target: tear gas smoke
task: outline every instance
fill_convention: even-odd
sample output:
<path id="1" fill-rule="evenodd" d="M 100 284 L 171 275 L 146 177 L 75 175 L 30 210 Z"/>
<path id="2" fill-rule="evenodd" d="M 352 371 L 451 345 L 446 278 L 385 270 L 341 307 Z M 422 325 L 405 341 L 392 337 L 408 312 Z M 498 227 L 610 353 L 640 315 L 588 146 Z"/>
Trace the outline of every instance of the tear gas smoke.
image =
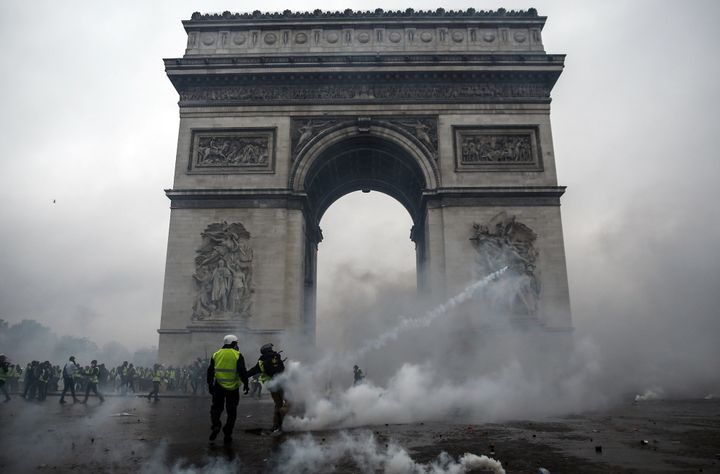
<path id="1" fill-rule="evenodd" d="M 282 445 L 277 464 L 279 473 L 314 473 L 335 471 L 338 464 L 349 461 L 363 473 L 383 472 L 389 474 L 459 474 L 480 468 L 496 474 L 506 473 L 500 462 L 492 458 L 467 453 L 456 460 L 443 451 L 434 461 L 427 464 L 414 462 L 406 450 L 394 443 L 388 443 L 383 449 L 372 434 L 368 432 L 350 434 L 342 431 L 338 436 L 320 444 L 310 435 L 288 441 Z"/>
<path id="2" fill-rule="evenodd" d="M 495 281 L 507 271 L 508 267 L 506 266 L 485 277 L 480 280 L 467 285 L 465 289 L 455 296 L 431 310 L 423 318 L 403 318 L 397 326 L 387 331 L 374 339 L 369 341 L 359 349 L 353 352 L 346 353 L 343 357 L 346 360 L 355 360 L 361 358 L 371 351 L 380 349 L 390 342 L 397 339 L 400 334 L 410 329 L 421 328 L 425 328 L 429 326 L 439 317 L 445 315 L 451 310 L 472 297 L 476 292 L 490 283 Z M 335 360 L 339 359 L 335 356 Z"/>
<path id="3" fill-rule="evenodd" d="M 457 329 L 473 334 L 477 328 L 467 326 L 468 320 L 455 321 L 453 310 L 483 290 L 480 298 L 498 298 L 493 292 L 505 293 L 509 286 L 500 284 L 507 267 L 467 286 L 461 293 L 417 319 L 404 318 L 395 326 L 347 353 L 329 355 L 312 365 L 290 362 L 282 381 L 291 399 L 304 405 L 304 413 L 300 416 L 288 416 L 285 427 L 294 430 L 310 430 L 353 427 L 386 423 L 407 423 L 425 420 L 444 420 L 462 417 L 483 421 L 564 411 L 583 405 L 590 406 L 582 388 L 596 368 L 591 364 L 593 345 L 579 344 L 569 362 L 558 364 L 553 350 L 545 351 L 532 341 L 542 336 L 536 332 L 525 334 L 510 327 L 486 331 L 485 341 L 458 351 Z M 394 371 L 382 386 L 370 380 L 343 390 L 328 389 L 328 374 L 374 353 L 382 349 L 384 364 Z M 391 341 L 399 341 L 402 333 L 411 332 L 412 343 L 408 348 L 400 344 L 387 347 Z M 498 323 L 491 314 L 474 318 L 476 323 Z M 436 344 L 435 353 L 424 353 L 417 347 L 428 347 Z M 460 370 L 455 370 L 456 358 L 461 361 Z M 444 316 L 441 325 L 432 324 Z M 595 403 L 603 397 L 593 397 Z"/>
<path id="4" fill-rule="evenodd" d="M 230 460 L 220 457 L 207 457 L 206 462 L 201 465 L 189 464 L 183 459 L 179 459 L 172 463 L 168 461 L 167 445 L 164 441 L 153 453 L 149 461 L 143 464 L 139 472 L 141 474 L 221 474 L 237 472 L 243 472 L 241 460 L 237 458 Z"/>
<path id="5" fill-rule="evenodd" d="M 635 402 L 641 401 L 658 400 L 663 398 L 663 390 L 658 387 L 654 387 L 646 389 L 642 394 L 635 395 Z"/>

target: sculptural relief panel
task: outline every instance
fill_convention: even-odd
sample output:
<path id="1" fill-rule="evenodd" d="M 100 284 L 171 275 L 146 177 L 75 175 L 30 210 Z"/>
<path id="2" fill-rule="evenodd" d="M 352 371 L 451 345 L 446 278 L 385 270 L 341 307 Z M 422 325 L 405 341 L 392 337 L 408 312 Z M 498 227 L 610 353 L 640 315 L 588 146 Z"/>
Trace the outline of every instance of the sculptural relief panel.
<path id="1" fill-rule="evenodd" d="M 250 245 L 250 234 L 241 223 L 228 224 L 226 221 L 209 224 L 201 234 L 202 242 L 195 259 L 195 272 L 193 276 L 196 292 L 192 310 L 192 321 L 224 322 L 232 321 L 246 324 L 252 313 L 252 293 L 254 292 L 252 278 L 253 251 Z"/>
<path id="2" fill-rule="evenodd" d="M 507 266 L 507 269 L 502 279 L 488 291 L 484 299 L 492 311 L 511 317 L 533 317 L 537 315 L 540 298 L 541 286 L 537 268 L 539 253 L 535 246 L 537 234 L 526 225 L 516 220 L 516 216 L 509 215 L 504 210 L 485 223 L 474 223 L 470 239 L 476 252 L 473 271 L 475 279 L 481 279 Z"/>
<path id="3" fill-rule="evenodd" d="M 410 138 L 424 148 L 433 159 L 437 159 L 438 153 L 438 143 L 437 118 L 430 116 L 380 116 L 370 117 L 340 116 L 330 117 L 324 116 L 322 117 L 293 117 L 291 123 L 291 140 L 292 160 L 296 159 L 308 145 L 329 132 L 347 127 L 357 127 L 361 133 L 369 131 L 371 127 L 386 127 L 397 131 Z"/>
<path id="4" fill-rule="evenodd" d="M 223 173 L 274 173 L 276 129 L 243 129 L 194 130 L 192 136 L 192 143 L 191 154 L 188 165 L 188 173 L 210 174 Z"/>
<path id="5" fill-rule="evenodd" d="M 453 127 L 454 133 L 454 140 L 456 171 L 542 171 L 542 163 L 537 131 L 535 127 L 522 128 L 510 127 L 504 128 L 464 127 Z"/>

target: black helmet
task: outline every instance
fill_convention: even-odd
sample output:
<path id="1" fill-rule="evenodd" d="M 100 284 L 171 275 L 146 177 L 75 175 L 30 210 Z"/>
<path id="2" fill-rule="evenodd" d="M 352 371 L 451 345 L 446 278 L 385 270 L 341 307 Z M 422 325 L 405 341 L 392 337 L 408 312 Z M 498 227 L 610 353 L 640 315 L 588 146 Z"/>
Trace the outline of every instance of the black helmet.
<path id="1" fill-rule="evenodd" d="M 264 345 L 263 345 L 260 350 L 261 354 L 269 354 L 275 351 L 273 349 L 273 344 L 269 343 L 268 343 Z"/>

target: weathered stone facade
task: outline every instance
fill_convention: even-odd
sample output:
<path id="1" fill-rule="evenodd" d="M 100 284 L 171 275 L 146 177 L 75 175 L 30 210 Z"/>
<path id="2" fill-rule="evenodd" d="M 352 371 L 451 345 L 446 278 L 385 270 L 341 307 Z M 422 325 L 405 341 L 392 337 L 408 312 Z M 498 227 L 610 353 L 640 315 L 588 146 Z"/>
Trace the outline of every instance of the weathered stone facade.
<path id="1" fill-rule="evenodd" d="M 316 252 L 323 235 L 318 225 L 325 210 L 338 198 L 354 190 L 371 189 L 391 195 L 406 207 L 414 222 L 410 237 L 416 242 L 419 290 L 440 300 L 454 294 L 502 259 L 511 263 L 514 287 L 507 298 L 492 304 L 509 316 L 547 330 L 569 330 L 571 321 L 559 204 L 564 188 L 557 185 L 550 121 L 550 92 L 563 67 L 564 55 L 545 54 L 541 34 L 546 19 L 535 11 L 447 12 L 441 9 L 433 12 L 333 12 L 194 15 L 184 25 L 189 37 L 184 57 L 165 60 L 167 74 L 179 93 L 180 125 L 174 184 L 167 192 L 172 204 L 160 338 L 160 360 L 181 363 L 216 348 L 223 333 L 234 331 L 253 344 L 284 337 L 314 339 Z"/>

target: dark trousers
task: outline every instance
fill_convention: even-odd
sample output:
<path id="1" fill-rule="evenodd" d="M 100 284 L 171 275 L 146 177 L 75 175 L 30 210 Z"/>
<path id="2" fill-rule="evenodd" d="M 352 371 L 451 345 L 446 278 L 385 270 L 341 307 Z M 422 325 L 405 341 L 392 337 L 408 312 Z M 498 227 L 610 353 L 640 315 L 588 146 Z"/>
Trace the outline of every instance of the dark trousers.
<path id="1" fill-rule="evenodd" d="M 1 392 L 5 395 L 6 401 L 10 401 L 10 397 L 7 391 L 6 387 L 6 383 L 4 380 L 0 380 L 0 392 Z"/>
<path id="2" fill-rule="evenodd" d="M 289 410 L 289 404 L 285 401 L 284 396 L 284 389 L 278 389 L 274 391 L 270 391 L 270 393 L 274 403 L 273 430 L 281 429 L 285 415 Z"/>
<path id="3" fill-rule="evenodd" d="M 38 399 L 39 401 L 43 401 L 46 399 L 48 387 L 48 383 L 46 382 L 41 381 L 39 382 L 38 383 Z"/>
<path id="4" fill-rule="evenodd" d="M 154 396 L 155 400 L 158 400 L 159 398 L 160 381 L 153 381 L 153 387 L 152 391 L 147 395 L 148 399 L 149 399 Z"/>
<path id="5" fill-rule="evenodd" d="M 61 396 L 61 401 L 63 401 L 65 395 L 68 390 L 70 390 L 73 400 L 76 401 L 77 399 L 75 391 L 75 380 L 71 377 L 63 377 L 63 383 L 64 387 Z"/>
<path id="6" fill-rule="evenodd" d="M 90 392 L 93 391 L 94 393 L 100 400 L 102 402 L 104 401 L 104 397 L 98 391 L 97 387 L 97 383 L 92 383 L 88 381 L 86 385 L 85 397 L 83 403 L 87 402 L 87 400 L 89 397 Z"/>
<path id="7" fill-rule="evenodd" d="M 225 407 L 227 410 L 227 419 L 222 432 L 227 436 L 231 436 L 233 431 L 237 415 L 237 407 L 239 403 L 239 389 L 230 390 L 226 390 L 216 383 L 214 387 L 212 398 L 212 403 L 210 412 L 211 416 L 211 430 L 219 429 L 222 425 L 220 417 Z"/>
<path id="8" fill-rule="evenodd" d="M 26 378 L 25 380 L 24 389 L 22 397 L 24 398 L 31 399 L 35 397 L 36 389 L 36 383 L 34 380 Z"/>

